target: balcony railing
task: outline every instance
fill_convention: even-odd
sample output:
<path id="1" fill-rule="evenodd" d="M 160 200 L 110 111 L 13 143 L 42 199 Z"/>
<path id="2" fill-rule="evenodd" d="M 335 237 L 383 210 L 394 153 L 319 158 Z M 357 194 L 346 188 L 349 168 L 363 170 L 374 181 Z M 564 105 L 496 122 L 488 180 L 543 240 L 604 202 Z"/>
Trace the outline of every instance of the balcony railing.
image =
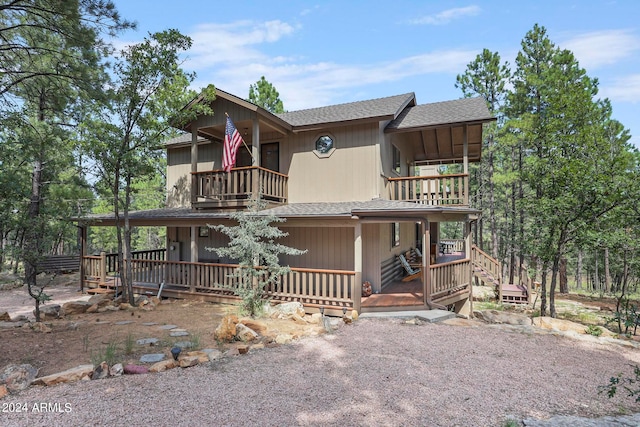
<path id="1" fill-rule="evenodd" d="M 391 200 L 406 201 L 429 205 L 440 206 L 444 206 L 459 205 L 468 206 L 469 202 L 469 174 L 451 174 L 447 175 L 425 176 L 389 178 L 389 194 Z"/>
<path id="2" fill-rule="evenodd" d="M 251 198 L 256 196 L 261 191 L 263 200 L 278 204 L 286 204 L 288 196 L 288 176 L 283 174 L 260 167 L 253 166 L 249 167 L 234 168 L 229 172 L 218 170 L 198 172 L 192 173 L 192 204 L 194 208 L 218 207 L 218 208 L 246 206 Z"/>

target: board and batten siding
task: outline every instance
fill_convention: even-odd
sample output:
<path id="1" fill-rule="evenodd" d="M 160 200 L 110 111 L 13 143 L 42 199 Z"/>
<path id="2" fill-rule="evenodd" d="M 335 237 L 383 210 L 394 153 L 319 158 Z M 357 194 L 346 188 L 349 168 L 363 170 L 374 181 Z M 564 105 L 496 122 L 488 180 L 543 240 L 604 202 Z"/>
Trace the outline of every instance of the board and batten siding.
<path id="1" fill-rule="evenodd" d="M 169 148 L 167 151 L 167 207 L 191 207 L 191 149 L 188 147 Z M 210 142 L 198 145 L 198 171 L 207 171 L 221 168 L 222 150 L 222 143 Z"/>
<path id="2" fill-rule="evenodd" d="M 295 256 L 281 256 L 281 265 L 288 265 L 292 267 L 325 269 L 354 271 L 354 227 L 285 227 L 281 226 L 280 229 L 290 235 L 278 240 L 278 242 L 287 246 L 308 251 L 304 254 Z"/>
<path id="3" fill-rule="evenodd" d="M 379 158 L 376 147 L 381 137 L 376 123 L 330 128 L 320 131 L 303 132 L 289 136 L 280 146 L 281 171 L 289 176 L 288 183 L 289 203 L 320 202 L 364 201 L 381 196 L 377 178 L 380 172 Z M 333 138 L 335 150 L 329 157 L 319 157 L 314 153 L 316 140 L 323 135 L 329 135 Z"/>

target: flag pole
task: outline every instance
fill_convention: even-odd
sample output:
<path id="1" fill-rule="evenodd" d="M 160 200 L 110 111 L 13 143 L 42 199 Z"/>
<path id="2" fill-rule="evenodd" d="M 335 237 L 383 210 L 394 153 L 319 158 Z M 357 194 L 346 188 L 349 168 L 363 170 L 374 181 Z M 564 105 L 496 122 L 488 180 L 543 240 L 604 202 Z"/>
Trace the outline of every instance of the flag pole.
<path id="1" fill-rule="evenodd" d="M 256 162 L 256 160 L 253 154 L 251 149 L 249 148 L 244 139 L 244 138 L 241 137 L 243 144 L 251 156 L 254 162 Z M 226 111 L 225 113 L 226 117 L 229 118 L 231 118 L 230 117 Z M 235 124 L 234 125 L 235 127 Z"/>

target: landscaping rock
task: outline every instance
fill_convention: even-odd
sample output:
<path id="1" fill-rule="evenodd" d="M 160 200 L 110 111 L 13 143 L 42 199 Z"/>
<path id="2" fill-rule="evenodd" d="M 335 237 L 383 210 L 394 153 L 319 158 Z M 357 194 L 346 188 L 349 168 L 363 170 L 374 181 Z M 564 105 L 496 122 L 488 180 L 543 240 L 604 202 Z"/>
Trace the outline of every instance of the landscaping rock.
<path id="1" fill-rule="evenodd" d="M 217 341 L 226 342 L 231 342 L 236 336 L 238 320 L 237 316 L 233 315 L 228 315 L 223 318 L 221 322 L 216 329 L 214 333 L 214 337 Z"/>
<path id="2" fill-rule="evenodd" d="M 129 364 L 124 366 L 123 371 L 124 374 L 129 375 L 144 374 L 149 372 L 149 370 L 146 366 L 142 366 L 138 365 Z"/>
<path id="3" fill-rule="evenodd" d="M 185 349 L 193 347 L 193 343 L 190 341 L 178 341 L 180 342 L 176 342 L 175 345 L 176 347 L 180 347 L 181 349 Z"/>
<path id="4" fill-rule="evenodd" d="M 322 325 L 322 318 L 323 317 L 321 313 L 314 313 L 311 315 L 311 319 L 310 323 Z"/>
<path id="5" fill-rule="evenodd" d="M 159 362 L 165 359 L 165 355 L 160 353 L 156 353 L 158 354 L 146 354 L 141 356 L 140 361 L 142 363 L 154 363 Z"/>
<path id="6" fill-rule="evenodd" d="M 0 385 L 5 386 L 8 392 L 13 393 L 26 389 L 33 382 L 37 375 L 38 370 L 29 364 L 23 364 L 19 365 L 8 365 L 0 374 Z"/>
<path id="7" fill-rule="evenodd" d="M 157 338 L 146 338 L 144 339 L 140 339 L 135 342 L 139 345 L 148 345 L 152 346 L 156 345 L 159 341 L 159 339 Z"/>
<path id="8" fill-rule="evenodd" d="M 8 312 L 3 312 L 1 313 L 0 314 L 0 321 L 9 322 L 11 321 L 11 318 Z"/>
<path id="9" fill-rule="evenodd" d="M 237 347 L 239 355 L 240 354 L 247 354 L 249 351 L 249 346 L 247 345 L 238 345 Z"/>
<path id="10" fill-rule="evenodd" d="M 572 331 L 578 334 L 585 334 L 587 327 L 583 324 L 578 323 L 567 320 L 553 318 L 545 316 L 546 317 L 537 317 L 533 319 L 533 325 L 538 327 L 544 329 L 555 331 L 561 331 L 563 332 Z M 603 328 L 600 328 L 606 336 L 612 333 L 606 334 L 607 330 Z"/>
<path id="11" fill-rule="evenodd" d="M 103 307 L 109 305 L 112 301 L 111 295 L 107 294 L 96 294 L 92 296 L 91 296 L 88 301 L 91 305 L 96 305 L 99 307 L 97 308 Z"/>
<path id="12" fill-rule="evenodd" d="M 32 329 L 37 332 L 46 333 L 51 333 L 52 329 L 44 323 L 42 322 L 35 322 L 31 324 L 29 324 Z"/>
<path id="13" fill-rule="evenodd" d="M 276 336 L 275 341 L 276 343 L 281 345 L 286 344 L 288 344 L 292 342 L 294 338 L 293 335 L 289 334 L 280 334 Z"/>
<path id="14" fill-rule="evenodd" d="M 135 310 L 135 307 L 128 303 L 122 303 L 120 304 L 119 305 L 119 309 L 122 310 Z"/>
<path id="15" fill-rule="evenodd" d="M 525 315 L 521 314 L 507 312 L 503 312 L 495 310 L 484 310 L 482 311 L 474 311 L 474 316 L 488 323 L 498 324 L 519 325 L 531 325 L 531 319 Z"/>
<path id="16" fill-rule="evenodd" d="M 216 349 L 205 349 L 201 351 L 208 355 L 207 356 L 209 361 L 214 361 L 219 359 L 223 356 L 222 352 Z"/>
<path id="17" fill-rule="evenodd" d="M 196 356 L 184 356 L 179 359 L 179 366 L 182 368 L 186 368 L 198 365 L 200 359 Z"/>
<path id="18" fill-rule="evenodd" d="M 7 387 L 4 385 L 0 385 L 0 400 L 9 394 Z"/>
<path id="19" fill-rule="evenodd" d="M 252 345 L 251 345 L 250 349 L 253 350 L 257 350 L 266 348 L 264 343 L 257 343 Z"/>
<path id="20" fill-rule="evenodd" d="M 110 369 L 110 375 L 113 376 L 119 376 L 123 375 L 124 372 L 123 365 L 120 363 L 116 364 L 114 364 Z"/>
<path id="21" fill-rule="evenodd" d="M 94 313 L 98 312 L 99 307 L 98 304 L 93 304 L 87 309 L 86 313 Z"/>
<path id="22" fill-rule="evenodd" d="M 61 306 L 58 304 L 52 304 L 48 305 L 44 305 L 40 307 L 40 312 L 41 320 L 50 320 L 59 319 L 61 315 Z M 33 311 L 35 317 L 35 308 Z"/>
<path id="23" fill-rule="evenodd" d="M 185 356 L 193 357 L 197 357 L 199 363 L 205 363 L 209 362 L 209 357 L 207 353 L 203 351 L 189 351 L 191 352 L 187 352 Z"/>
<path id="24" fill-rule="evenodd" d="M 11 318 L 11 322 L 27 322 L 28 320 L 28 318 L 24 315 L 19 315 L 12 319 Z"/>
<path id="25" fill-rule="evenodd" d="M 266 335 L 268 331 L 268 326 L 263 322 L 255 319 L 247 318 L 242 318 L 239 323 L 240 323 L 253 330 L 259 335 Z"/>
<path id="26" fill-rule="evenodd" d="M 278 318 L 285 319 L 292 318 L 296 314 L 301 317 L 304 317 L 305 313 L 304 306 L 299 302 L 287 302 L 271 307 L 270 312 L 270 318 Z"/>
<path id="27" fill-rule="evenodd" d="M 67 315 L 82 314 L 86 312 L 93 304 L 87 301 L 71 301 L 66 303 L 62 307 L 62 311 L 63 315 Z"/>
<path id="28" fill-rule="evenodd" d="M 142 324 L 142 325 L 147 326 L 153 326 L 158 324 L 155 322 L 145 322 L 143 323 Z"/>
<path id="29" fill-rule="evenodd" d="M 115 325 L 126 325 L 134 323 L 134 321 L 128 320 L 124 320 L 126 321 L 121 321 L 115 322 Z"/>
<path id="30" fill-rule="evenodd" d="M 91 375 L 91 379 L 93 380 L 102 379 L 109 377 L 110 369 L 108 364 L 104 361 L 103 361 L 94 369 Z"/>
<path id="31" fill-rule="evenodd" d="M 158 327 L 163 330 L 171 330 L 177 328 L 177 325 L 165 325 Z"/>
<path id="32" fill-rule="evenodd" d="M 20 327 L 25 323 L 23 322 L 16 322 L 4 321 L 0 321 L 0 329 L 10 329 Z"/>
<path id="33" fill-rule="evenodd" d="M 167 370 L 172 369 L 178 366 L 179 366 L 178 362 L 172 359 L 168 359 L 166 360 L 160 361 L 154 364 L 149 368 L 149 372 L 163 372 Z"/>
<path id="34" fill-rule="evenodd" d="M 35 379 L 32 384 L 37 385 L 44 385 L 49 386 L 61 383 L 65 383 L 77 381 L 83 379 L 90 379 L 94 369 L 93 365 L 80 365 L 80 366 L 61 372 Z"/>
<path id="35" fill-rule="evenodd" d="M 119 311 L 120 309 L 120 307 L 118 306 L 112 305 L 108 305 L 102 308 L 106 311 Z"/>
<path id="36" fill-rule="evenodd" d="M 190 333 L 184 330 L 173 330 L 169 333 L 171 337 L 175 337 L 188 336 L 189 334 Z"/>
<path id="37" fill-rule="evenodd" d="M 235 337 L 239 340 L 245 342 L 249 342 L 258 339 L 259 335 L 253 330 L 242 323 L 238 323 L 236 326 L 236 333 Z"/>

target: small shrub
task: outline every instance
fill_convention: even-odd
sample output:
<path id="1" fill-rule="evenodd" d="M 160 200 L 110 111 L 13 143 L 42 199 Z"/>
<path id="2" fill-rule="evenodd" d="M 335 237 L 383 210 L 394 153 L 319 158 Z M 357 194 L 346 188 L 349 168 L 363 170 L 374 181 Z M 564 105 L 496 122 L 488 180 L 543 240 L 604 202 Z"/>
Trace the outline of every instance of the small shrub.
<path id="1" fill-rule="evenodd" d="M 635 402 L 640 402 L 640 366 L 636 365 L 629 365 L 633 367 L 633 377 L 623 377 L 623 373 L 620 373 L 616 376 L 610 378 L 608 385 L 598 387 L 599 391 L 599 395 L 606 392 L 609 398 L 613 398 L 617 393 L 620 386 L 626 392 L 628 397 L 635 398 Z"/>
<path id="2" fill-rule="evenodd" d="M 117 363 L 117 354 L 118 346 L 117 341 L 113 340 L 108 343 L 104 349 L 100 349 L 95 352 L 91 351 L 91 361 L 94 366 L 98 365 L 104 361 L 110 366 Z"/>
<path id="3" fill-rule="evenodd" d="M 599 326 L 593 325 L 588 325 L 586 329 L 585 330 L 586 333 L 593 336 L 598 337 L 601 335 L 602 335 L 602 330 Z"/>
<path id="4" fill-rule="evenodd" d="M 132 332 L 129 332 L 125 340 L 124 346 L 125 350 L 124 349 L 126 355 L 132 354 L 135 346 L 135 342 L 136 342 L 131 333 Z"/>
<path id="5" fill-rule="evenodd" d="M 190 341 L 192 345 L 191 349 L 193 350 L 197 350 L 200 349 L 201 345 L 201 338 L 200 334 L 192 334 L 191 337 Z"/>

